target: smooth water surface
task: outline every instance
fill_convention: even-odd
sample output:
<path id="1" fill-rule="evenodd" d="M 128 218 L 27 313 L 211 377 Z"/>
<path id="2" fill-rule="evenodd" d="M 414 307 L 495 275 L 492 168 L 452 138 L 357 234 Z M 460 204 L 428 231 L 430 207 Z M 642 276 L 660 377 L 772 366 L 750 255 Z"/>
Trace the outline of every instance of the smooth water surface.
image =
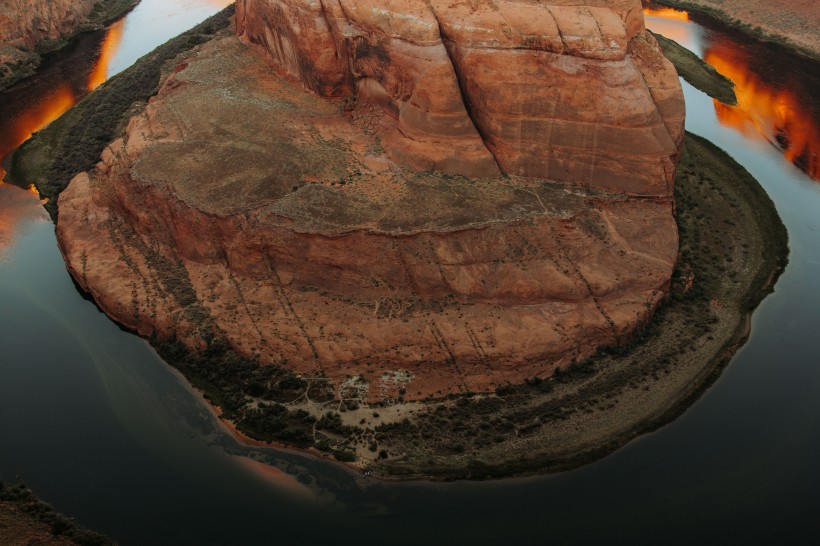
<path id="1" fill-rule="evenodd" d="M 701 56 L 724 59 L 754 84 L 746 94 L 759 98 L 758 90 L 793 91 L 796 103 L 789 108 L 758 108 L 759 100 L 743 100 L 735 113 L 727 113 L 703 94 L 685 85 L 689 129 L 722 146 L 756 176 L 773 198 L 790 232 L 792 252 L 788 269 L 754 315 L 752 336 L 714 386 L 679 419 L 604 459 L 574 471 L 553 476 L 488 483 L 388 484 L 364 478 L 339 466 L 296 453 L 239 445 L 227 434 L 197 394 L 140 339 L 120 330 L 77 292 L 65 269 L 49 222 L 35 193 L 0 184 L 0 478 L 11 481 L 19 476 L 41 496 L 83 524 L 111 535 L 122 544 L 234 544 L 259 542 L 352 544 L 501 543 L 760 543 L 811 543 L 820 497 L 820 337 L 816 334 L 820 305 L 820 184 L 811 178 L 811 131 L 793 129 L 800 118 L 816 132 L 819 85 L 810 67 L 778 49 L 752 44 L 738 36 L 667 14 L 649 18 L 649 26 L 676 39 Z M 75 66 L 72 73 L 41 84 L 45 96 L 69 79 L 81 92 L 122 67 L 227 3 L 198 0 L 145 0 L 125 19 L 94 38 L 97 45 L 64 67 Z M 20 135 L 4 140 L 12 123 L 42 103 L 35 93 L 11 94 L 0 101 L 0 142 L 20 141 Z M 809 148 L 806 162 L 795 150 Z"/>

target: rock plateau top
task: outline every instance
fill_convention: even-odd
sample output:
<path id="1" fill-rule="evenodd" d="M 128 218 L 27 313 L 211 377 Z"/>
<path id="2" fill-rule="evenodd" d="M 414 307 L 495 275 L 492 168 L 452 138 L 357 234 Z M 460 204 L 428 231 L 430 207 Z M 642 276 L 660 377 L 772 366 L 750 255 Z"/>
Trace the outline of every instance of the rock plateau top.
<path id="1" fill-rule="evenodd" d="M 650 317 L 667 290 L 678 252 L 672 186 L 683 134 L 684 106 L 677 75 L 644 27 L 640 2 L 628 0 L 464 1 L 239 0 L 236 15 L 237 35 L 215 39 L 179 60 L 145 110 L 131 119 L 124 137 L 110 144 L 94 171 L 78 175 L 59 199 L 58 239 L 72 274 L 110 316 L 144 335 L 179 340 L 196 352 L 219 338 L 248 358 L 330 380 L 341 399 L 354 391 L 361 400 L 412 399 L 491 390 L 502 384 L 551 375 L 557 367 L 588 357 L 601 346 L 622 343 Z"/>

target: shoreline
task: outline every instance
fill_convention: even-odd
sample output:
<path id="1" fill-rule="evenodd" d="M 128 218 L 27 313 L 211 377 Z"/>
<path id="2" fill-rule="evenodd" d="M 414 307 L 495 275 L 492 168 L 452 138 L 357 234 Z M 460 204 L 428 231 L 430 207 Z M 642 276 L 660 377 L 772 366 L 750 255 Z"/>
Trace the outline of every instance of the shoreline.
<path id="1" fill-rule="evenodd" d="M 48 57 L 66 47 L 73 39 L 82 34 L 102 29 L 123 17 L 136 7 L 140 0 L 112 0 L 108 6 L 105 0 L 96 3 L 83 22 L 78 25 L 74 30 L 56 40 L 51 41 L 45 40 L 38 43 L 34 49 L 30 50 L 16 48 L 17 61 L 14 66 L 9 66 L 7 73 L 0 78 L 0 93 L 4 92 L 27 78 L 34 76 L 41 65 Z M 0 63 L 0 68 L 4 67 Z"/>
<path id="2" fill-rule="evenodd" d="M 323 452 L 256 439 L 261 445 L 296 450 L 362 471 L 387 481 L 412 480 L 486 479 L 549 473 L 571 469 L 607 455 L 638 436 L 653 431 L 679 416 L 711 385 L 747 337 L 751 313 L 770 290 L 785 265 L 787 250 L 786 234 L 769 197 L 745 170 L 711 143 L 687 133 L 686 144 L 701 161 L 682 159 L 676 183 L 681 250 L 672 296 L 628 348 L 614 348 L 589 361 L 573 364 L 551 379 L 502 386 L 493 393 L 429 400 L 424 413 L 393 411 L 407 404 L 371 407 L 362 401 L 332 400 L 301 406 L 280 392 L 286 417 L 276 419 L 298 439 L 306 436 L 305 414 L 316 421 L 335 405 L 339 411 L 319 427 L 333 440 Z M 202 391 L 210 409 L 226 408 L 223 425 L 251 438 L 259 421 L 247 420 L 241 431 L 242 415 L 224 403 L 242 389 L 241 379 L 225 377 L 248 364 L 222 348 L 194 358 L 177 347 L 150 340 L 168 365 L 178 369 L 195 390 Z M 144 80 L 152 73 L 142 61 L 106 85 L 55 124 L 24 146 L 24 156 L 33 151 L 29 173 L 67 172 L 64 165 L 52 163 L 55 151 L 79 145 L 70 133 L 129 83 L 130 73 Z M 757 266 L 741 287 L 730 286 L 730 272 L 743 276 L 748 244 L 752 244 Z M 131 102 L 148 98 L 129 95 L 124 109 L 95 126 L 116 133 L 122 114 L 128 115 Z M 745 207 L 747 223 L 727 229 L 724 215 L 738 206 Z M 39 191 L 52 198 L 62 190 L 62 180 L 48 177 L 55 185 L 45 189 L 37 176 Z M 175 55 L 149 54 L 147 63 L 159 64 L 179 53 L 180 47 L 169 47 Z M 359 419 L 392 412 L 396 414 L 359 427 Z M 706 241 L 698 248 L 691 234 L 704 228 Z M 710 217 L 694 219 L 694 209 L 709 211 Z M 92 166 L 100 155 L 91 150 L 88 160 Z M 721 299 L 734 296 L 732 309 Z M 727 232 L 734 233 L 733 241 L 724 241 Z M 685 186 L 691 194 L 677 194 Z M 705 155 L 712 159 L 707 169 Z M 359 462 L 348 465 L 351 456 Z"/>
<path id="3" fill-rule="evenodd" d="M 675 9 L 686 11 L 692 14 L 705 16 L 728 28 L 746 35 L 754 39 L 774 44 L 787 49 L 791 52 L 800 56 L 816 62 L 820 62 L 820 49 L 801 42 L 783 32 L 785 29 L 764 28 L 764 24 L 769 27 L 765 21 L 748 16 L 744 18 L 713 5 L 705 5 L 702 1 L 692 0 L 652 0 L 653 3 Z M 748 9 L 743 13 L 748 14 L 754 13 L 754 9 Z"/>
<path id="4" fill-rule="evenodd" d="M 210 413 L 229 436 L 242 445 L 295 453 L 328 463 L 343 467 L 354 474 L 361 474 L 361 468 L 351 464 L 335 460 L 328 454 L 312 448 L 300 448 L 276 442 L 268 442 L 256 439 L 241 431 L 233 421 L 224 417 L 221 407 L 210 402 L 206 396 L 204 391 L 194 386 L 183 373 L 176 368 L 172 368 L 193 392 L 197 394 Z M 253 462 L 274 472 L 283 472 L 278 467 L 254 460 Z"/>
<path id="5" fill-rule="evenodd" d="M 762 241 L 769 250 L 751 284 L 739 298 L 735 319 L 728 321 L 725 338 L 711 347 L 702 347 L 703 353 L 690 360 L 683 374 L 685 388 L 678 390 L 676 396 L 670 396 L 653 412 L 612 434 L 603 434 L 595 441 L 587 442 L 585 447 L 574 452 L 570 449 L 558 450 L 516 465 L 502 464 L 481 469 L 491 478 L 549 473 L 569 470 L 598 459 L 620 448 L 639 436 L 654 431 L 675 419 L 688 409 L 716 380 L 751 333 L 751 317 L 756 307 L 772 290 L 779 276 L 785 268 L 788 250 L 787 235 L 770 200 L 763 190 L 745 170 L 715 146 L 704 139 L 687 134 L 687 147 L 698 147 L 698 153 L 706 152 L 714 156 L 722 155 L 728 162 L 724 167 L 739 169 L 738 174 L 747 181 L 754 181 L 755 186 L 740 189 L 757 202 L 751 208 L 765 218 L 757 231 L 762 235 L 770 234 L 775 241 L 770 242 Z M 453 479 L 478 477 L 470 474 L 469 464 L 458 468 L 449 468 L 448 475 L 428 475 L 421 469 L 414 475 L 402 476 L 408 479 Z M 655 331 L 655 338 L 643 343 L 638 341 L 631 356 L 634 361 L 647 356 L 646 351 L 653 344 L 663 346 L 665 340 Z M 534 445 L 554 443 L 561 434 L 547 433 L 538 435 L 537 441 L 529 442 Z M 661 327 L 675 303 L 671 302 L 660 310 L 665 315 L 649 325 L 650 330 Z M 630 367 L 630 355 L 613 358 L 603 356 L 601 364 L 610 365 L 619 358 L 623 367 Z M 657 377 L 650 379 L 647 387 L 651 391 L 666 379 L 660 372 Z M 582 379 L 577 386 L 580 392 L 586 387 L 595 387 L 596 378 Z M 630 405 L 626 404 L 608 416 L 610 421 L 620 413 L 629 413 Z M 681 363 L 672 361 L 666 367 L 672 377 Z M 706 300 L 701 303 L 713 307 L 712 301 Z M 633 400 L 633 406 L 642 406 L 640 402 Z M 604 383 L 611 387 L 618 382 Z M 730 311 L 724 305 L 722 312 Z"/>
<path id="6" fill-rule="evenodd" d="M 37 133 L 6 158 L 10 166 L 6 175 L 6 181 L 17 184 L 34 184 L 41 196 L 49 200 L 45 207 L 55 222 L 57 214 L 56 199 L 76 174 L 89 169 L 97 163 L 103 151 L 123 130 L 135 107 L 144 106 L 167 75 L 165 64 L 184 53 L 224 32 L 230 25 L 235 8 L 231 5 L 143 56 L 132 66 L 105 82 L 93 92 L 89 94 L 59 118 Z"/>
<path id="7" fill-rule="evenodd" d="M 730 106 L 737 106 L 737 97 L 734 90 L 735 83 L 690 51 L 675 41 L 660 34 L 648 31 L 655 37 L 667 58 L 671 61 L 679 75 L 690 84 L 714 99 Z"/>
<path id="8" fill-rule="evenodd" d="M 605 457 L 638 437 L 658 429 L 678 418 L 710 388 L 751 333 L 751 317 L 756 307 L 772 290 L 780 274 L 784 270 L 788 251 L 785 229 L 775 223 L 767 226 L 757 226 L 759 233 L 774 233 L 774 244 L 761 243 L 770 249 L 769 258 L 760 261 L 755 283 L 747 287 L 739 298 L 734 320 L 729 319 L 724 329 L 726 335 L 717 343 L 701 349 L 683 368 L 680 378 L 684 388 L 677 390 L 674 396 L 663 395 L 661 402 L 655 409 L 612 434 L 601 434 L 581 446 L 564 448 L 533 458 L 522 457 L 528 448 L 511 450 L 494 465 L 481 463 L 467 453 L 462 456 L 437 458 L 437 464 L 427 467 L 411 461 L 395 459 L 392 453 L 385 463 L 378 460 L 352 463 L 335 459 L 329 454 L 317 450 L 254 438 L 251 431 L 244 431 L 231 419 L 225 416 L 207 388 L 191 383 L 223 427 L 234 439 L 246 445 L 295 451 L 317 459 L 341 465 L 354 472 L 365 473 L 374 480 L 389 482 L 416 481 L 449 481 L 463 479 L 491 479 L 533 476 L 567 471 Z M 686 146 L 723 160 L 723 168 L 735 170 L 741 180 L 754 182 L 755 186 L 740 187 L 739 191 L 749 193 L 756 202 L 747 204 L 768 221 L 779 219 L 767 195 L 748 173 L 717 147 L 704 139 L 687 133 Z M 602 383 L 582 372 L 574 374 L 572 369 L 563 372 L 563 377 L 542 382 L 554 384 L 549 395 L 563 403 L 572 398 L 573 391 L 617 389 L 630 381 L 608 379 Z M 551 431 L 533 437 L 530 443 L 555 446 L 570 428 L 589 419 L 584 414 L 568 417 L 569 427 L 563 426 L 564 433 Z M 615 411 L 607 407 L 592 417 L 623 423 L 623 413 L 630 415 L 643 404 L 643 400 L 634 400 Z M 602 367 L 612 367 L 613 362 L 620 362 L 620 370 L 631 368 L 635 360 L 643 359 L 644 354 L 629 354 L 619 356 L 599 355 L 597 364 Z M 439 408 L 457 406 L 467 400 L 468 404 L 499 397 L 485 393 L 456 400 L 437 400 L 430 404 L 430 413 Z M 638 352 L 665 346 L 665 340 L 658 331 L 651 340 L 635 340 L 632 350 Z M 667 302 L 660 310 L 664 316 L 650 322 L 648 330 L 663 328 L 667 313 L 674 312 L 675 302 Z M 641 389 L 651 391 L 667 378 L 661 376 L 648 379 Z M 712 300 L 700 301 L 702 306 L 713 307 Z M 666 368 L 673 369 L 680 363 L 671 361 Z M 493 418 L 485 414 L 476 416 L 481 420 Z M 197 380 L 179 371 L 190 382 Z M 461 460 L 462 464 L 446 464 L 450 462 Z M 529 388 L 526 384 L 510 388 Z M 741 240 L 746 234 L 735 233 Z M 172 360 L 165 361 L 176 368 Z M 732 312 L 723 305 L 722 310 Z"/>

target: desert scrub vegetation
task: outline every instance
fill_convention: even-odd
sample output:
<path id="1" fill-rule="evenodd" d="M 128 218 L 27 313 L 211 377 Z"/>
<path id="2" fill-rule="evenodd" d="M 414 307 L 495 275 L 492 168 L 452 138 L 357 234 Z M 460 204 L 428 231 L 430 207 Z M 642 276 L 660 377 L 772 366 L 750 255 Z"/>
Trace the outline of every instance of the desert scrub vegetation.
<path id="1" fill-rule="evenodd" d="M 5 57 L 6 61 L 0 62 L 0 92 L 4 91 L 20 81 L 35 74 L 37 69 L 48 55 L 66 46 L 72 36 L 67 36 L 62 38 L 41 40 L 32 51 L 21 49 L 5 44 L 0 44 L 0 57 Z M 74 31 L 74 36 L 86 32 L 98 29 L 120 17 L 136 5 L 140 0 L 98 0 L 87 17 Z"/>
<path id="2" fill-rule="evenodd" d="M 636 436 L 672 420 L 690 405 L 718 375 L 745 338 L 746 317 L 769 292 L 788 261 L 787 233 L 765 191 L 740 165 L 706 140 L 687 133 L 684 152 L 676 177 L 675 193 L 680 234 L 680 255 L 669 295 L 645 328 L 618 346 L 602 348 L 594 357 L 559 370 L 549 379 L 533 378 L 521 384 L 499 386 L 495 393 L 471 394 L 439 401 L 415 418 L 376 427 L 375 439 L 382 456 L 372 462 L 373 473 L 398 477 L 449 479 L 464 478 L 481 479 L 568 469 L 604 456 Z M 604 422 L 597 432 L 580 442 L 585 428 L 592 428 Z"/>
<path id="3" fill-rule="evenodd" d="M 214 338 L 203 352 L 192 352 L 177 342 L 152 340 L 152 344 L 164 360 L 181 371 L 194 387 L 201 390 L 205 398 L 220 409 L 222 417 L 234 423 L 239 430 L 253 439 L 301 448 L 314 448 L 321 451 L 350 457 L 349 441 L 356 431 L 344 425 L 337 411 L 327 411 L 319 417 L 300 408 L 299 404 L 308 402 L 331 407 L 336 395 L 331 383 L 321 377 L 303 378 L 284 368 L 287 363 L 263 365 L 239 355 L 223 340 Z"/>
<path id="4" fill-rule="evenodd" d="M 98 0 L 95 4 L 91 12 L 88 17 L 89 21 L 93 24 L 100 25 L 104 25 L 120 17 L 138 4 L 140 0 Z"/>
<path id="5" fill-rule="evenodd" d="M 224 335 L 201 309 L 181 264 L 166 260 L 146 248 L 139 250 L 165 274 L 164 290 L 172 292 L 186 309 L 200 309 L 188 319 L 203 330 L 204 349 L 192 351 L 176 341 L 151 340 L 162 357 L 177 369 L 243 433 L 253 439 L 321 451 L 345 462 L 355 462 L 382 476 L 478 479 L 565 469 L 601 457 L 638 435 L 673 419 L 714 379 L 742 340 L 746 313 L 755 307 L 784 266 L 787 249 L 785 230 L 765 193 L 741 167 L 707 142 L 688 134 L 675 185 L 681 253 L 669 297 L 644 330 L 614 347 L 606 348 L 589 360 L 573 363 L 548 378 L 533 378 L 519 385 L 501 385 L 493 392 L 429 399 L 422 410 L 395 418 L 401 397 L 370 408 L 364 398 L 348 397 L 317 371 L 314 378 L 293 373 L 286 361 L 263 365 L 238 353 L 224 341 Z M 72 170 L 41 184 L 41 191 L 59 193 L 75 172 L 90 169 L 106 144 L 120 133 L 128 112 L 156 91 L 163 72 L 180 52 L 215 35 L 228 21 L 212 21 L 163 53 L 153 52 L 122 77 L 115 78 L 36 139 L 15 161 L 15 165 Z M 605 236 L 593 210 L 583 217 L 583 228 L 595 236 Z M 123 99 L 112 90 L 126 91 L 130 80 L 140 91 Z M 375 308 L 377 314 L 393 315 L 393 303 L 385 302 Z M 516 252 L 527 252 L 525 240 Z M 367 412 L 378 420 L 361 419 Z M 74 144 L 83 149 L 69 155 Z M 52 151 L 67 150 L 64 158 Z M 393 419 L 378 418 L 393 413 Z"/>
<path id="6" fill-rule="evenodd" d="M 52 536 L 56 538 L 66 539 L 80 546 L 110 546 L 115 544 L 112 540 L 98 533 L 81 528 L 70 518 L 55 511 L 51 505 L 41 500 L 28 488 L 23 484 L 11 485 L 0 481 L 0 511 L 5 505 L 13 508 L 24 517 L 44 524 L 50 531 Z M 4 531 L 0 527 L 0 539 Z"/>
<path id="7" fill-rule="evenodd" d="M 107 145 L 121 135 L 135 105 L 143 104 L 157 92 L 168 64 L 180 55 L 213 38 L 221 31 L 228 28 L 235 8 L 230 6 L 188 31 L 160 46 L 140 59 L 131 67 L 111 79 L 86 97 L 60 118 L 36 134 L 12 156 L 11 179 L 22 184 L 34 183 L 40 193 L 50 200 L 46 207 L 54 219 L 57 214 L 56 197 L 78 173 L 92 169 Z"/>
<path id="8" fill-rule="evenodd" d="M 353 462 L 379 475 L 410 478 L 481 479 L 563 470 L 599 458 L 638 435 L 666 423 L 688 407 L 717 376 L 745 337 L 745 315 L 757 306 L 785 266 L 788 248 L 786 233 L 768 196 L 745 170 L 709 142 L 689 134 L 677 174 L 675 192 L 681 252 L 668 297 L 645 328 L 616 346 L 602 348 L 594 357 L 559 368 L 551 378 L 533 378 L 520 384 L 506 384 L 489 393 L 467 393 L 426 400 L 419 411 L 389 421 L 376 418 L 403 404 L 400 397 L 372 407 L 336 388 L 317 371 L 316 377 L 299 376 L 290 371 L 286 361 L 264 366 L 233 351 L 213 325 L 205 339 L 208 348 L 195 353 L 176 342 L 151 341 L 165 360 L 180 370 L 242 433 L 256 440 L 321 451 L 343 462 Z M 577 430 L 595 429 L 585 436 Z M 376 417 L 359 421 L 366 414 Z"/>

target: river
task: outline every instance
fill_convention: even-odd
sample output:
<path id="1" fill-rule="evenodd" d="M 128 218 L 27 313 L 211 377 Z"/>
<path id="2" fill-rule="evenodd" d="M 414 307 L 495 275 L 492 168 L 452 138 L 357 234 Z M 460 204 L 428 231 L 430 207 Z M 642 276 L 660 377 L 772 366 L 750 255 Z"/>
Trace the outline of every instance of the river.
<path id="1" fill-rule="evenodd" d="M 817 164 L 820 93 L 817 68 L 778 48 L 759 44 L 702 20 L 664 11 L 648 14 L 648 25 L 716 64 L 738 83 L 739 106 L 723 107 L 685 83 L 688 129 L 715 142 L 743 164 L 766 187 L 790 232 L 790 265 L 753 317 L 751 337 L 714 385 L 677 420 L 591 465 L 553 476 L 486 483 L 398 484 L 375 482 L 332 464 L 296 452 L 240 446 L 220 425 L 198 395 L 139 338 L 122 331 L 77 292 L 63 265 L 51 225 L 35 192 L 0 182 L 0 476 L 10 482 L 18 477 L 59 510 L 127 545 L 229 544 L 265 542 L 359 544 L 477 543 L 624 543 L 811 542 L 820 501 L 820 341 L 817 330 L 820 302 L 820 187 Z M 5 155 L 85 93 L 147 51 L 229 3 L 203 0 L 145 0 L 124 19 L 103 32 L 83 35 L 44 65 L 37 77 L 0 96 L 0 157 Z"/>

